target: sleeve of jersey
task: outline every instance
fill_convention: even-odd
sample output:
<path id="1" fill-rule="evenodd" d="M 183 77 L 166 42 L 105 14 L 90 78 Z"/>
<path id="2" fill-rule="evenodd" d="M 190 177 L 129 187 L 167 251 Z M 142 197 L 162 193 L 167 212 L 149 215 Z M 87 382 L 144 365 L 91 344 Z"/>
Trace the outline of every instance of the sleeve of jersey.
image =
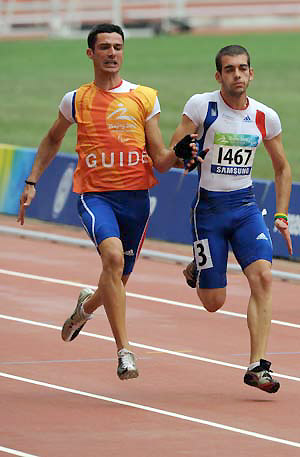
<path id="1" fill-rule="evenodd" d="M 282 130 L 280 119 L 278 115 L 274 110 L 270 109 L 266 117 L 266 134 L 265 138 L 266 140 L 270 140 L 280 134 Z"/>
<path id="2" fill-rule="evenodd" d="M 202 98 L 200 94 L 195 94 L 187 101 L 184 107 L 183 112 L 182 114 L 186 115 L 196 126 L 198 126 L 202 123 L 201 118 L 201 110 Z"/>
<path id="3" fill-rule="evenodd" d="M 144 117 L 146 121 L 147 121 L 156 114 L 160 112 L 160 107 L 157 96 L 157 92 L 155 89 L 145 86 L 138 86 L 136 93 L 140 100 L 141 100 L 143 107 Z"/>
<path id="4" fill-rule="evenodd" d="M 157 114 L 161 112 L 160 104 L 157 95 L 155 101 L 155 102 L 152 112 L 147 116 L 146 121 L 150 120 L 153 117 Z"/>
<path id="5" fill-rule="evenodd" d="M 62 99 L 59 106 L 59 109 L 63 116 L 71 123 L 76 123 L 75 104 L 76 91 L 72 91 L 67 93 L 66 93 Z"/>

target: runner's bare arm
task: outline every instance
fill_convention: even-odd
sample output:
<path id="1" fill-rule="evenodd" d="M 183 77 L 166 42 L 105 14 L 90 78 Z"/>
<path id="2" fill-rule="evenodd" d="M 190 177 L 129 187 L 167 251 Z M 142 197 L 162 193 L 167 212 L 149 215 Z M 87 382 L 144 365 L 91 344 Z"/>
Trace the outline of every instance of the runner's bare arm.
<path id="1" fill-rule="evenodd" d="M 38 181 L 42 174 L 54 158 L 58 151 L 62 141 L 68 129 L 72 124 L 59 112 L 58 116 L 54 123 L 46 135 L 42 140 L 38 148 L 37 154 L 30 174 L 27 179 L 28 182 L 36 183 Z M 22 226 L 24 223 L 26 206 L 27 208 L 35 196 L 36 191 L 34 185 L 26 183 L 20 199 L 20 207 L 17 220 Z"/>
<path id="2" fill-rule="evenodd" d="M 183 113 L 181 120 L 174 133 L 171 140 L 170 145 L 172 147 L 188 134 L 195 134 L 197 130 L 197 127 L 189 117 L 184 114 Z"/>
<path id="3" fill-rule="evenodd" d="M 197 127 L 191 119 L 183 113 L 180 123 L 176 129 L 171 140 L 170 146 L 173 147 L 179 142 L 184 145 L 188 143 L 190 139 L 197 144 L 197 138 L 198 136 L 196 132 L 197 131 Z M 205 156 L 209 150 L 209 148 L 202 151 L 199 148 L 199 143 L 195 147 L 197 152 L 194 158 L 187 163 L 184 161 L 185 174 L 191 171 L 204 161 Z"/>
<path id="4" fill-rule="evenodd" d="M 286 157 L 282 141 L 281 134 L 280 134 L 270 140 L 264 140 L 265 147 L 271 159 L 275 175 L 276 203 L 276 212 L 281 213 L 288 214 L 288 210 L 291 190 L 292 182 L 291 168 Z M 289 226 L 279 219 L 275 220 L 275 225 L 283 236 L 287 244 L 289 254 L 292 255 L 292 245 L 288 227 Z"/>
<path id="5" fill-rule="evenodd" d="M 160 113 L 156 115 L 146 122 L 145 128 L 146 140 L 146 146 L 147 152 L 151 158 L 154 166 L 158 171 L 162 173 L 169 170 L 172 167 L 183 167 L 182 163 L 176 156 L 172 148 L 169 149 L 165 146 L 159 124 Z"/>

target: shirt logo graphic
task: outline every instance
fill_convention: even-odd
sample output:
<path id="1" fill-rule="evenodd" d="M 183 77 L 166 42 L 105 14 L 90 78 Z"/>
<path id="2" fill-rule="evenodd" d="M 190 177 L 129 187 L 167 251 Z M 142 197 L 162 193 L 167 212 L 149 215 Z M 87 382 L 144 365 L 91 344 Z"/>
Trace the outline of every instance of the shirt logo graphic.
<path id="1" fill-rule="evenodd" d="M 264 233 L 263 232 L 259 234 L 256 238 L 256 240 L 267 240 L 268 242 L 268 239 Z"/>
<path id="2" fill-rule="evenodd" d="M 220 133 L 216 132 L 214 142 L 215 144 L 233 147 L 233 146 L 240 147 L 253 147 L 253 148 L 258 146 L 259 138 L 257 135 L 241 134 L 227 133 L 229 134 Z"/>
<path id="3" fill-rule="evenodd" d="M 242 120 L 245 122 L 252 122 L 252 121 L 249 115 L 248 115 Z"/>
<path id="4" fill-rule="evenodd" d="M 127 108 L 121 103 L 119 103 L 118 106 L 119 108 L 116 109 L 107 116 L 108 119 L 112 118 L 116 120 L 126 120 L 130 121 L 135 119 L 133 118 L 135 117 L 127 115 Z"/>
<path id="5" fill-rule="evenodd" d="M 134 133 L 136 130 L 135 117 L 129 114 L 128 111 L 129 106 L 125 106 L 123 103 L 119 103 L 115 101 L 110 105 L 109 110 L 106 117 L 106 123 L 108 128 L 114 137 L 116 137 L 121 143 L 126 144 L 134 143 L 133 138 Z"/>

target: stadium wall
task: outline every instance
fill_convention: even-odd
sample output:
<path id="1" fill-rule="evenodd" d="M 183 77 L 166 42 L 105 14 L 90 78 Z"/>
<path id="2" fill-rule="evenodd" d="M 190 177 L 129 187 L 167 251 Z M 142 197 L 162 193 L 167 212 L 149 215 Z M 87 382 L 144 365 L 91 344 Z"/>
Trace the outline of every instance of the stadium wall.
<path id="1" fill-rule="evenodd" d="M 80 31 L 84 30 L 99 22 L 113 22 L 124 26 L 127 33 L 133 35 L 133 30 L 138 31 L 152 30 L 153 33 L 166 32 L 187 31 L 192 29 L 224 30 L 251 30 L 255 29 L 268 30 L 275 28 L 280 29 L 293 29 L 299 27 L 300 19 L 300 0 L 134 0 L 0 0 L 0 37 L 45 36 L 77 36 Z"/>
<path id="2" fill-rule="evenodd" d="M 150 238 L 166 241 L 187 244 L 191 244 L 192 240 L 189 221 L 190 215 L 190 205 L 197 188 L 197 173 L 193 172 L 185 177 L 181 170 L 174 169 L 164 174 L 155 173 L 160 183 L 150 190 L 151 206 L 151 217 L 147 235 Z M 72 178 L 77 161 L 75 156 L 59 153 L 38 182 L 36 196 L 26 213 L 28 217 L 75 226 L 81 225 L 77 212 L 77 195 L 72 192 Z M 10 145 L 0 145 L 0 213 L 11 215 L 17 215 L 19 206 L 20 195 L 24 186 L 24 181 L 29 174 L 34 160 L 36 150 L 22 148 Z M 289 258 L 285 244 L 280 234 L 274 230 L 273 221 L 273 215 L 275 211 L 275 193 L 274 182 L 263 180 L 254 180 L 254 189 L 259 206 L 261 210 L 266 209 L 265 220 L 270 232 L 273 243 L 275 257 Z M 289 224 L 294 250 L 294 259 L 300 260 L 300 208 L 298 203 L 300 199 L 300 183 L 293 183 L 289 213 Z"/>

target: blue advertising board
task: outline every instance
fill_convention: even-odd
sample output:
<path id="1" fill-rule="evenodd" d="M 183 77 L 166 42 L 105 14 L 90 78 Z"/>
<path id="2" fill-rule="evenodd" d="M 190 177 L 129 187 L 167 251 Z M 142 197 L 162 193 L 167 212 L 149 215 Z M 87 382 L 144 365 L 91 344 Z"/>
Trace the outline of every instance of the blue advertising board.
<path id="1" fill-rule="evenodd" d="M 81 222 L 77 212 L 77 200 L 78 196 L 72 191 L 73 175 L 77 162 L 76 158 L 69 155 L 59 155 L 54 160 L 49 167 L 44 173 L 37 186 L 37 191 L 36 196 L 26 213 L 27 216 L 37 218 L 43 220 L 57 222 L 69 225 L 80 226 Z"/>
<path id="2" fill-rule="evenodd" d="M 193 172 L 184 177 L 182 170 L 173 169 L 164 174 L 156 173 L 159 184 L 150 190 L 151 206 L 152 213 L 147 234 L 148 238 L 187 244 L 192 244 L 192 237 L 190 225 L 190 207 L 197 189 L 197 173 Z M 77 195 L 72 192 L 72 179 L 77 161 L 76 157 L 65 154 L 58 154 L 41 178 L 37 186 L 37 194 L 26 214 L 27 216 L 43 220 L 78 226 L 82 225 L 77 212 Z M 34 158 L 35 150 L 22 149 L 7 145 L 0 145 L 0 212 L 8 214 L 17 214 L 19 205 L 19 199 Z M 289 258 L 286 246 L 280 234 L 274 229 L 273 220 L 273 215 L 275 211 L 275 189 L 273 181 L 254 180 L 253 185 L 259 207 L 266 212 L 265 219 L 273 241 L 274 255 L 278 257 Z M 294 258 L 300 258 L 300 183 L 294 183 L 292 189 L 289 212 L 289 225 L 294 251 Z"/>

